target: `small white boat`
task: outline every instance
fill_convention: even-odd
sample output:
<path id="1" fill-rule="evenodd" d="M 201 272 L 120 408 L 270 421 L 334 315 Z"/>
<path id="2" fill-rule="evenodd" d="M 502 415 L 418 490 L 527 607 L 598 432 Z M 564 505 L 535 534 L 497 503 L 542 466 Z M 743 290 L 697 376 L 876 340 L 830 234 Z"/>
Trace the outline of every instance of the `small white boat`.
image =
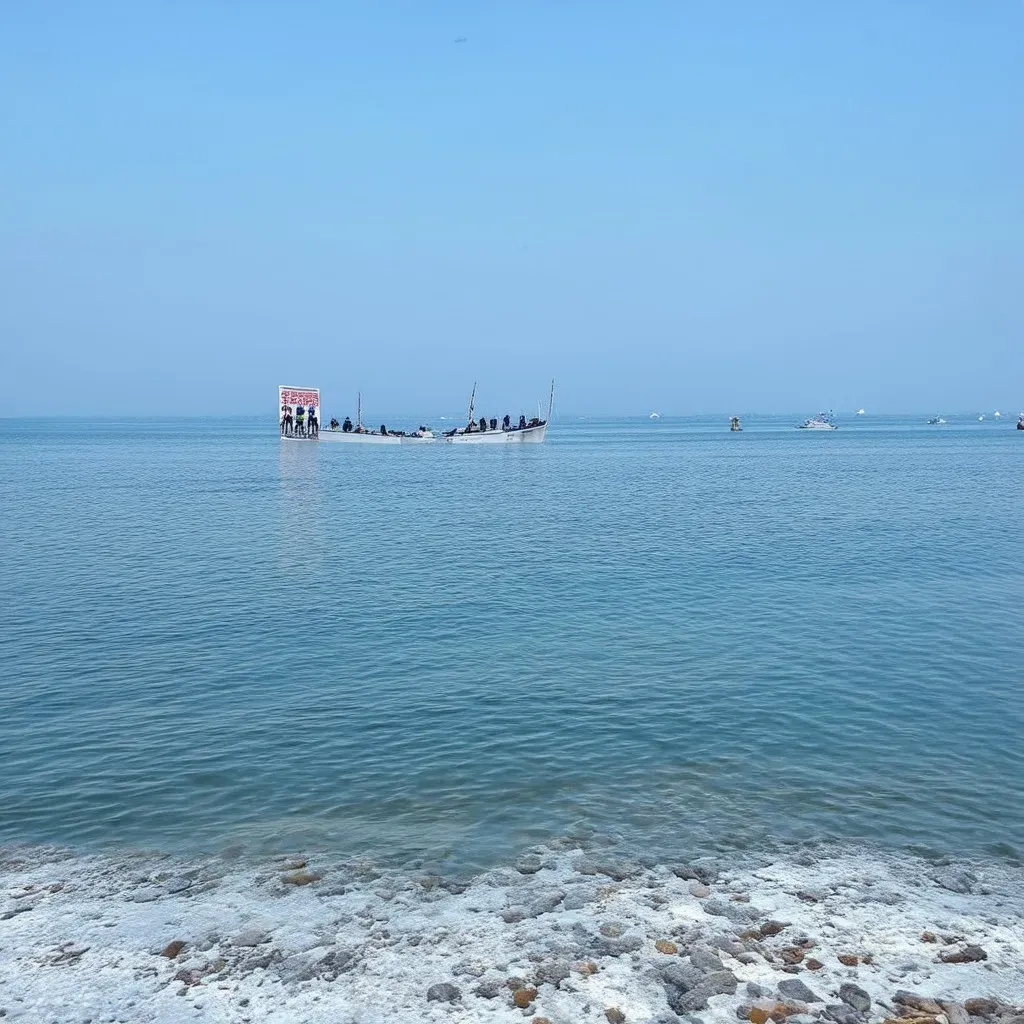
<path id="1" fill-rule="evenodd" d="M 1001 418 L 1001 414 L 999 410 L 996 410 L 993 415 L 994 415 L 994 418 Z"/>
<path id="2" fill-rule="evenodd" d="M 549 398 L 548 418 L 542 420 L 539 416 L 527 421 L 522 416 L 518 425 L 510 425 L 499 424 L 494 420 L 488 421 L 482 418 L 477 424 L 474 420 L 474 411 L 476 384 L 474 384 L 470 399 L 467 426 L 444 433 L 443 438 L 447 443 L 458 444 L 503 444 L 542 443 L 545 438 L 547 425 L 550 420 L 553 402 L 554 382 L 552 380 Z"/>
<path id="3" fill-rule="evenodd" d="M 654 411 L 649 414 L 649 419 L 654 420 L 660 419 L 660 413 Z"/>
<path id="4" fill-rule="evenodd" d="M 803 423 L 798 425 L 797 429 L 814 430 L 836 430 L 837 426 L 833 423 L 831 413 L 820 412 L 817 416 L 807 420 Z"/>
<path id="5" fill-rule="evenodd" d="M 858 408 L 856 415 L 860 416 L 864 416 L 865 414 L 865 410 L 864 408 L 860 408 L 859 410 Z"/>
<path id="6" fill-rule="evenodd" d="M 940 425 L 946 423 L 945 419 L 938 416 L 928 419 L 927 423 L 930 425 Z"/>

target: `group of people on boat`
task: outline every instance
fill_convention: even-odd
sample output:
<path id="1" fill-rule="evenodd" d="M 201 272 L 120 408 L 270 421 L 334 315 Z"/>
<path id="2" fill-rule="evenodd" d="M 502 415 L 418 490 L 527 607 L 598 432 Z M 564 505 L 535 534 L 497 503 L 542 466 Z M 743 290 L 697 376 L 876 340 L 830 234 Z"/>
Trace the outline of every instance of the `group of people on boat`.
<path id="1" fill-rule="evenodd" d="M 294 407 L 287 405 L 282 406 L 280 425 L 282 435 L 292 437 L 302 437 L 314 439 L 319 435 L 319 420 L 316 406 L 306 407 L 300 404 Z"/>
<path id="2" fill-rule="evenodd" d="M 370 434 L 378 434 L 384 436 L 409 436 L 405 431 L 389 430 L 384 423 L 380 425 L 379 431 L 370 430 L 361 424 L 353 425 L 351 418 L 347 416 L 340 425 L 335 417 L 330 422 L 330 430 L 340 430 L 345 433 Z M 421 436 L 430 432 L 428 427 L 421 425 L 412 436 Z"/>
<path id="3" fill-rule="evenodd" d="M 499 427 L 498 419 L 481 417 L 479 421 L 470 420 L 465 428 L 457 428 L 447 432 L 445 436 L 451 436 L 459 432 L 472 433 L 479 432 L 496 431 L 500 430 L 504 432 L 523 430 L 540 426 L 544 422 L 538 417 L 534 417 L 528 421 L 524 415 L 520 415 L 518 424 L 513 424 L 510 416 L 506 413 Z"/>

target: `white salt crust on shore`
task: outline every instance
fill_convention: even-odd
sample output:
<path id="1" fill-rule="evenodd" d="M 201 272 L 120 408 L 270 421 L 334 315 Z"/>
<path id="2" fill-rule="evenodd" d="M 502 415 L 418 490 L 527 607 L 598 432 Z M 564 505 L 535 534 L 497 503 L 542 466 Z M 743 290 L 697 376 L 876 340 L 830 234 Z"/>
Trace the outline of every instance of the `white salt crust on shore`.
<path id="1" fill-rule="evenodd" d="M 801 979 L 822 1001 L 807 1005 L 812 1017 L 836 1002 L 840 984 L 854 981 L 874 1001 L 866 1021 L 900 1016 L 891 999 L 898 988 L 956 1002 L 986 996 L 1017 1006 L 1024 1002 L 1024 870 L 1000 863 L 944 865 L 877 851 L 806 854 L 759 865 L 696 864 L 713 875 L 706 897 L 700 885 L 668 868 L 594 859 L 580 849 L 536 850 L 518 864 L 453 883 L 447 879 L 312 858 L 303 870 L 322 876 L 311 882 L 281 861 L 251 864 L 152 856 L 73 856 L 57 849 L 0 848 L 0 1016 L 18 1022 L 254 1022 L 360 1024 L 391 1022 L 517 1022 L 543 1017 L 555 1024 L 608 1021 L 605 1010 L 618 1007 L 627 1023 L 674 1021 L 661 974 L 670 963 L 686 964 L 689 949 L 734 943 L 743 932 L 773 918 L 787 927 L 746 951 L 747 964 L 718 948 L 723 967 L 739 979 L 735 995 L 716 995 L 686 1020 L 736 1022 L 736 1007 L 753 1002 L 745 983 L 754 981 L 773 993 L 786 979 Z M 778 951 L 805 938 L 814 942 L 805 955 L 823 963 L 822 969 L 784 973 Z M 537 997 L 527 1009 L 513 1007 L 510 976 L 537 986 Z M 940 963 L 939 952 L 981 946 L 988 958 L 974 963 Z M 447 982 L 459 989 L 455 1001 L 427 1001 L 428 988 Z M 870 956 L 870 965 L 843 966 L 837 955 Z M 186 944 L 173 960 L 160 952 L 175 939 Z M 675 942 L 679 954 L 660 953 L 655 941 Z M 580 961 L 597 965 L 593 975 L 579 973 Z M 922 932 L 935 933 L 937 942 L 922 942 Z"/>

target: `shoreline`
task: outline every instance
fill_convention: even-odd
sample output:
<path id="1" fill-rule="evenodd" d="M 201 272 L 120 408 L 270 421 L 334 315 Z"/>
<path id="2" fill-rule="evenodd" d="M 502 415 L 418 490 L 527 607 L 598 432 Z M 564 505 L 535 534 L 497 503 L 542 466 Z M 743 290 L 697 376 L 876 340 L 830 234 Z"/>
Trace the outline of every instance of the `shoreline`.
<path id="1" fill-rule="evenodd" d="M 76 854 L 54 847 L 0 846 L 0 1007 L 7 1021 L 270 1021 L 291 1022 L 477 1021 L 624 1022 L 727 1021 L 857 1024 L 895 1020 L 920 1024 L 982 1024 L 1024 1017 L 1024 869 L 1004 862 L 933 860 L 893 851 L 831 846 L 764 857 L 710 858 L 656 864 L 585 849 L 569 838 L 525 853 L 518 861 L 471 876 L 449 877 L 318 855 L 250 860 L 151 854 Z"/>

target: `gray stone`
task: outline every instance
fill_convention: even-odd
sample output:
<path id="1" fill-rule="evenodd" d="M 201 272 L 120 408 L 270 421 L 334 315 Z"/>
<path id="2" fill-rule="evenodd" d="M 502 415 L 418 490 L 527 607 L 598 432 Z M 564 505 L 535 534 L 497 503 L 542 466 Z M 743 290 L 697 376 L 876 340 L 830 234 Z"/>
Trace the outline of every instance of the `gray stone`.
<path id="1" fill-rule="evenodd" d="M 245 948 L 254 947 L 269 941 L 269 935 L 266 930 L 253 925 L 245 928 L 236 935 L 231 941 L 232 946 Z"/>
<path id="2" fill-rule="evenodd" d="M 827 1005 L 825 1009 L 825 1016 L 839 1024 L 862 1024 L 863 1018 L 853 1007 L 845 1003 Z"/>
<path id="3" fill-rule="evenodd" d="M 153 902 L 165 894 L 165 890 L 157 887 L 150 886 L 139 889 L 132 895 L 132 901 L 136 903 L 144 903 Z"/>
<path id="4" fill-rule="evenodd" d="M 966 963 L 979 962 L 987 959 L 987 953 L 982 947 L 975 945 L 967 945 L 958 950 L 945 949 L 939 952 L 939 960 L 945 963 Z"/>
<path id="5" fill-rule="evenodd" d="M 787 1024 L 814 1024 L 818 1020 L 813 1014 L 807 1013 L 799 1013 L 789 1016 L 787 1019 Z"/>
<path id="6" fill-rule="evenodd" d="M 745 946 L 737 939 L 731 936 L 725 935 L 717 935 L 712 938 L 711 942 L 714 947 L 733 956 L 737 956 L 745 951 Z"/>
<path id="7" fill-rule="evenodd" d="M 800 1002 L 813 1003 L 824 1001 L 812 991 L 799 979 L 789 978 L 778 983 L 778 991 L 788 999 L 796 1000 Z"/>
<path id="8" fill-rule="evenodd" d="M 763 958 L 760 954 L 750 951 L 746 951 L 736 954 L 735 958 L 741 963 L 748 965 L 754 964 L 760 962 Z"/>
<path id="9" fill-rule="evenodd" d="M 597 873 L 605 875 L 616 881 L 622 881 L 633 878 L 642 873 L 642 869 L 639 864 L 625 861 L 599 861 L 594 864 Z"/>
<path id="10" fill-rule="evenodd" d="M 689 883 L 688 892 L 696 898 L 703 899 L 710 896 L 711 890 L 705 883 L 696 880 Z"/>
<path id="11" fill-rule="evenodd" d="M 569 890 L 562 901 L 563 908 L 567 910 L 577 910 L 582 909 L 599 899 L 596 889 L 585 885 L 576 885 Z"/>
<path id="12" fill-rule="evenodd" d="M 165 885 L 166 891 L 170 894 L 178 894 L 186 891 L 193 885 L 192 880 L 184 876 L 177 876 L 170 879 Z"/>
<path id="13" fill-rule="evenodd" d="M 939 1004 L 949 1020 L 949 1024 L 970 1024 L 970 1019 L 964 1006 L 959 1002 L 948 1000 L 939 1000 Z"/>
<path id="14" fill-rule="evenodd" d="M 486 999 L 493 999 L 498 997 L 505 989 L 505 984 L 503 980 L 495 979 L 484 979 L 474 990 L 474 994 Z"/>
<path id="15" fill-rule="evenodd" d="M 839 996 L 843 1003 L 848 1005 L 861 1013 L 869 1013 L 871 1006 L 871 999 L 869 993 L 862 988 L 852 983 L 844 983 L 839 990 Z"/>
<path id="16" fill-rule="evenodd" d="M 758 920 L 764 915 L 761 910 L 749 904 L 740 903 L 713 898 L 706 900 L 703 904 L 704 912 L 712 916 L 725 917 L 738 924 L 744 924 Z"/>
<path id="17" fill-rule="evenodd" d="M 737 980 L 731 972 L 722 970 L 705 976 L 697 985 L 685 992 L 678 989 L 669 989 L 668 998 L 670 1008 L 677 1014 L 687 1014 L 707 1007 L 709 998 L 721 994 L 734 995 L 737 985 Z"/>
<path id="18" fill-rule="evenodd" d="M 635 935 L 626 935 L 618 938 L 609 938 L 601 937 L 593 944 L 592 948 L 596 954 L 615 957 L 640 950 L 643 945 L 642 939 Z"/>
<path id="19" fill-rule="evenodd" d="M 534 874 L 542 870 L 543 864 L 539 856 L 531 855 L 522 858 L 516 865 L 517 870 L 523 874 Z"/>
<path id="20" fill-rule="evenodd" d="M 941 887 L 949 891 L 960 894 L 969 894 L 972 889 L 972 884 L 975 879 L 972 875 L 965 871 L 961 871 L 954 868 L 942 868 L 933 873 L 932 878 Z"/>
<path id="21" fill-rule="evenodd" d="M 430 987 L 427 992 L 426 997 L 428 1001 L 447 1002 L 454 1002 L 460 999 L 461 993 L 459 989 L 452 983 L 445 982 L 435 984 Z"/>
<path id="22" fill-rule="evenodd" d="M 671 871 L 679 878 L 685 880 L 695 879 L 706 884 L 713 882 L 717 876 L 717 872 L 714 868 L 697 865 L 677 865 L 671 867 Z"/>
<path id="23" fill-rule="evenodd" d="M 755 982 L 751 981 L 746 984 L 746 992 L 751 998 L 756 999 L 762 998 L 769 995 L 769 990 Z"/>
<path id="24" fill-rule="evenodd" d="M 688 991 L 704 980 L 704 972 L 693 966 L 680 961 L 671 961 L 660 968 L 660 975 L 664 983 L 683 992 Z"/>
<path id="25" fill-rule="evenodd" d="M 689 955 L 690 963 L 704 972 L 710 972 L 719 971 L 723 969 L 722 963 L 718 955 L 714 952 L 706 947 L 697 946 L 691 949 Z"/>
<path id="26" fill-rule="evenodd" d="M 518 906 L 503 908 L 499 913 L 502 918 L 505 922 L 510 924 L 519 922 L 525 919 L 527 915 L 526 908 Z"/>
<path id="27" fill-rule="evenodd" d="M 567 962 L 560 960 L 546 961 L 539 965 L 535 972 L 536 983 L 548 983 L 556 986 L 570 976 L 570 967 Z"/>
<path id="28" fill-rule="evenodd" d="M 554 911 L 563 901 L 566 895 L 564 890 L 552 889 L 540 892 L 528 904 L 525 910 L 526 916 L 533 918 Z"/>

